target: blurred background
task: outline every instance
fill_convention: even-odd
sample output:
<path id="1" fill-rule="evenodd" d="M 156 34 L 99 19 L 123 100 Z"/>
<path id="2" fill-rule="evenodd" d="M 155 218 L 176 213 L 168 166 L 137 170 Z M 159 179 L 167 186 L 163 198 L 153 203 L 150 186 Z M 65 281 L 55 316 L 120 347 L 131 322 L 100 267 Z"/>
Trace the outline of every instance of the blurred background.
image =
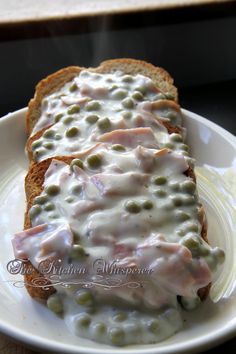
<path id="1" fill-rule="evenodd" d="M 33 94 L 36 83 L 45 76 L 63 67 L 71 65 L 88 66 L 96 66 L 101 61 L 108 58 L 127 57 L 143 59 L 166 69 L 174 78 L 180 94 L 180 102 L 182 106 L 216 122 L 235 134 L 236 130 L 235 116 L 236 106 L 235 100 L 236 92 L 236 2 L 229 0 L 133 0 L 60 0 L 56 1 L 40 0 L 36 3 L 29 0 L 0 0 L 0 116 L 26 106 Z"/>
<path id="2" fill-rule="evenodd" d="M 61 68 L 72 65 L 85 66 L 96 66 L 103 60 L 111 58 L 126 57 L 142 59 L 164 68 L 172 75 L 179 90 L 180 103 L 183 107 L 201 115 L 222 126 L 236 135 L 236 1 L 232 0 L 72 0 L 59 0 L 55 1 L 45 0 L 0 0 L 0 116 L 26 106 L 34 93 L 34 88 L 39 80 Z M 0 336 L 0 354 L 17 353 L 34 353 Z M 229 354 L 236 352 L 236 339 L 208 352 L 212 354 L 226 349 Z"/>

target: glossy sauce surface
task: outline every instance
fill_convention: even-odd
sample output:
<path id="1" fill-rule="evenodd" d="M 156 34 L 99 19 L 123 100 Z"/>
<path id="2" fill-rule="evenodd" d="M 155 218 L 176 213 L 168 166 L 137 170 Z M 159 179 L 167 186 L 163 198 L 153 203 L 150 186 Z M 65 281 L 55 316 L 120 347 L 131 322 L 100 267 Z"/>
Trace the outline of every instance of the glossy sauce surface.
<path id="1" fill-rule="evenodd" d="M 34 154 L 38 160 L 57 155 L 70 155 L 72 150 L 78 155 L 69 165 L 54 159 L 46 172 L 42 194 L 36 198 L 30 212 L 32 228 L 16 235 L 13 243 L 16 257 L 28 258 L 36 268 L 40 269 L 40 262 L 49 259 L 59 263 L 63 268 L 81 267 L 87 271 L 77 274 L 77 284 L 74 275 L 63 274 L 60 280 L 73 283 L 66 287 L 62 284 L 56 285 L 57 293 L 48 298 L 48 307 L 57 314 L 63 314 L 67 324 L 77 335 L 113 345 L 121 345 L 158 342 L 173 334 L 181 328 L 182 322 L 177 296 L 182 296 L 182 305 L 189 310 L 197 306 L 199 302 L 197 291 L 211 282 L 213 272 L 224 259 L 223 252 L 217 248 L 212 249 L 201 237 L 200 208 L 195 182 L 185 173 L 193 162 L 188 156 L 188 150 L 180 134 L 169 134 L 160 121 L 168 119 L 172 124 L 181 125 L 181 115 L 172 101 L 164 100 L 162 95 L 149 79 L 139 75 L 133 77 L 119 73 L 99 75 L 85 71 L 78 78 L 47 98 L 42 109 L 42 116 L 35 128 L 34 132 L 52 123 L 58 114 L 63 114 L 53 126 L 44 132 L 44 136 L 35 142 Z M 101 275 L 97 268 L 98 262 L 115 265 L 113 272 L 110 268 Z M 90 109 L 99 111 L 99 118 L 91 118 Z M 47 142 L 53 143 L 53 148 L 44 148 Z M 43 154 L 36 154 L 43 147 Z M 137 93 L 142 93 L 142 101 Z"/>

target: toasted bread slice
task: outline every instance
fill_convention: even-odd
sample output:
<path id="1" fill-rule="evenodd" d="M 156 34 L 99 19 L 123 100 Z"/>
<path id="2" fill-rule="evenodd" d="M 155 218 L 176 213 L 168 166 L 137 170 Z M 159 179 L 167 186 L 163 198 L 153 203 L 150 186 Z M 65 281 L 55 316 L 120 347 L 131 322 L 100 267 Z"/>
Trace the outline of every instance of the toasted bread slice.
<path id="1" fill-rule="evenodd" d="M 27 229 L 31 227 L 29 212 L 35 198 L 37 196 L 42 192 L 45 174 L 52 160 L 52 157 L 41 162 L 32 164 L 28 173 L 25 179 L 25 186 L 27 205 L 27 209 L 25 215 L 24 228 Z M 26 287 L 30 295 L 34 298 L 40 301 L 45 301 L 55 290 L 45 278 L 45 288 L 31 286 L 36 278 L 44 278 L 36 269 L 32 274 L 25 274 L 25 281 Z M 204 210 L 201 205 L 199 208 L 199 220 L 202 226 L 201 236 L 207 243 L 207 227 L 205 215 Z M 210 288 L 210 283 L 209 285 L 199 290 L 198 293 L 202 301 L 206 298 L 209 292 Z M 185 172 L 185 175 L 191 178 L 196 182 L 195 175 L 193 170 L 190 166 Z M 71 156 L 67 157 L 57 157 L 56 159 L 64 162 L 69 164 L 76 156 Z M 33 267 L 29 261 L 27 266 Z"/>
<path id="2" fill-rule="evenodd" d="M 33 161 L 33 156 L 31 148 L 32 142 L 39 138 L 48 127 L 41 130 L 32 135 L 32 130 L 39 119 L 41 114 L 41 107 L 42 101 L 45 97 L 58 90 L 68 82 L 73 80 L 84 68 L 72 66 L 58 71 L 38 83 L 34 97 L 30 102 L 26 120 L 27 133 L 29 137 L 26 147 L 28 151 L 31 164 L 30 168 L 25 180 L 25 186 L 27 202 L 27 209 L 25 215 L 25 220 L 24 225 L 25 229 L 30 228 L 31 226 L 29 215 L 29 210 L 33 204 L 34 198 L 40 194 L 43 188 L 44 178 L 46 172 L 51 162 L 52 157 L 37 163 Z M 98 73 L 111 73 L 118 70 L 130 75 L 141 74 L 152 79 L 155 85 L 164 93 L 168 93 L 172 95 L 175 102 L 178 103 L 178 95 L 177 90 L 170 75 L 163 68 L 158 68 L 146 62 L 132 59 L 116 59 L 102 62 L 99 67 L 86 69 Z M 37 300 L 44 301 L 55 291 L 49 282 L 45 281 L 45 285 L 50 285 L 43 288 L 32 286 L 32 282 L 38 277 L 43 277 L 36 269 L 34 273 L 29 275 L 25 275 L 25 280 L 27 289 L 30 295 Z M 205 216 L 203 207 L 199 207 L 199 219 L 202 226 L 201 235 L 204 240 L 207 241 L 207 229 Z M 181 133 L 181 128 L 173 125 L 167 122 L 162 122 L 166 127 L 169 133 Z M 210 285 L 199 290 L 199 295 L 202 300 L 206 298 L 209 292 Z M 53 158 L 69 163 L 76 155 L 70 156 L 54 156 Z M 184 173 L 195 181 L 194 169 L 190 168 Z M 32 266 L 29 261 L 28 265 Z"/>
<path id="3" fill-rule="evenodd" d="M 111 73 L 118 70 L 131 75 L 140 74 L 151 78 L 156 86 L 165 93 L 171 94 L 176 102 L 178 101 L 178 95 L 176 87 L 174 86 L 172 77 L 162 68 L 156 67 L 149 63 L 143 61 L 132 59 L 116 59 L 114 60 L 108 60 L 101 63 L 99 67 L 95 68 L 86 68 L 88 70 L 99 73 Z M 41 114 L 41 104 L 44 97 L 56 91 L 79 74 L 85 68 L 72 66 L 60 70 L 52 74 L 40 81 L 36 87 L 34 98 L 30 100 L 26 117 L 26 125 L 27 135 L 30 135 Z"/>

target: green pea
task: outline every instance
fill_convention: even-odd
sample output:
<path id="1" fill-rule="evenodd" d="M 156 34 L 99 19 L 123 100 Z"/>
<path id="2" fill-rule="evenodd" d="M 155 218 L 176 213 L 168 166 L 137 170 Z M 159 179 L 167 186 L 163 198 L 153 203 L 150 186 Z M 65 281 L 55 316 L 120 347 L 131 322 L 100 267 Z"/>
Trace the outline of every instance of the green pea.
<path id="1" fill-rule="evenodd" d="M 109 332 L 108 332 L 111 343 L 115 345 L 122 345 L 124 341 L 125 334 L 123 330 L 124 329 L 122 329 L 118 327 L 114 327 L 110 329 Z"/>
<path id="2" fill-rule="evenodd" d="M 128 111 L 127 111 L 123 113 L 122 114 L 123 118 L 126 119 L 131 119 L 132 117 L 132 113 Z"/>
<path id="3" fill-rule="evenodd" d="M 183 140 L 181 135 L 176 133 L 174 133 L 170 135 L 170 139 L 174 142 L 182 142 Z"/>
<path id="4" fill-rule="evenodd" d="M 186 247 L 192 251 L 196 251 L 199 247 L 200 246 L 198 237 L 197 236 L 195 237 L 191 237 L 193 236 L 189 237 L 187 236 L 183 239 L 182 240 L 182 244 Z"/>
<path id="5" fill-rule="evenodd" d="M 43 148 L 35 150 L 34 155 L 37 160 L 38 158 L 43 156 L 46 152 L 47 151 Z"/>
<path id="6" fill-rule="evenodd" d="M 31 146 L 32 150 L 33 150 L 41 146 L 42 145 L 42 141 L 38 140 L 37 140 L 33 142 Z"/>
<path id="7" fill-rule="evenodd" d="M 85 254 L 85 250 L 81 245 L 77 244 L 75 246 L 74 244 L 70 252 L 70 258 L 76 260 L 80 260 L 85 257 L 86 253 Z"/>
<path id="8" fill-rule="evenodd" d="M 127 314 L 124 312 L 120 312 L 122 311 L 118 312 L 113 316 L 113 320 L 119 322 L 121 322 L 127 319 Z"/>
<path id="9" fill-rule="evenodd" d="M 48 200 L 48 199 L 47 195 L 40 195 L 42 196 L 38 196 L 34 199 L 34 203 L 37 204 L 45 204 Z"/>
<path id="10" fill-rule="evenodd" d="M 76 303 L 83 306 L 89 306 L 93 304 L 94 302 L 94 300 L 92 294 L 88 290 L 82 289 L 76 293 L 75 298 Z"/>
<path id="11" fill-rule="evenodd" d="M 126 99 L 122 100 L 122 104 L 124 108 L 131 109 L 134 107 L 134 103 L 132 99 L 128 98 L 124 98 Z"/>
<path id="12" fill-rule="evenodd" d="M 50 150 L 54 149 L 54 144 L 51 142 L 47 142 L 42 145 L 48 150 Z"/>
<path id="13" fill-rule="evenodd" d="M 89 111 L 93 111 L 100 110 L 101 106 L 101 104 L 97 101 L 91 101 L 87 103 L 85 107 L 86 110 Z"/>
<path id="14" fill-rule="evenodd" d="M 225 258 L 225 252 L 221 249 L 217 247 L 213 249 L 213 253 L 214 255 L 217 259 L 220 264 L 222 264 L 224 262 Z"/>
<path id="15" fill-rule="evenodd" d="M 117 90 L 113 92 L 112 97 L 112 98 L 117 99 L 125 99 L 123 98 L 127 97 L 128 92 L 125 90 L 121 89 L 117 89 Z"/>
<path id="16" fill-rule="evenodd" d="M 124 82 L 130 83 L 133 82 L 133 77 L 130 75 L 124 75 L 121 80 Z"/>
<path id="17" fill-rule="evenodd" d="M 208 247 L 207 249 L 205 246 L 200 246 L 200 254 L 205 257 L 206 256 L 210 255 L 210 251 Z"/>
<path id="18" fill-rule="evenodd" d="M 156 319 L 155 319 L 151 321 L 150 322 L 148 325 L 148 327 L 149 331 L 155 334 L 158 334 L 160 330 L 159 321 Z"/>
<path id="19" fill-rule="evenodd" d="M 177 207 L 182 205 L 182 198 L 178 196 L 171 196 L 171 199 L 174 205 Z"/>
<path id="20" fill-rule="evenodd" d="M 109 76 L 106 80 L 106 82 L 111 83 L 113 82 L 113 79 L 110 77 Z"/>
<path id="21" fill-rule="evenodd" d="M 157 188 L 154 192 L 154 194 L 158 197 L 163 198 L 167 196 L 167 192 L 163 189 L 159 188 L 158 190 Z"/>
<path id="22" fill-rule="evenodd" d="M 170 123 L 174 124 L 176 123 L 177 115 L 177 114 L 173 112 L 169 112 L 166 114 L 166 118 L 167 118 L 172 122 Z"/>
<path id="23" fill-rule="evenodd" d="M 198 232 L 199 230 L 199 228 L 197 224 L 196 223 L 192 223 L 187 225 L 187 230 L 193 232 Z"/>
<path id="24" fill-rule="evenodd" d="M 187 180 L 181 183 L 181 189 L 182 191 L 187 193 L 192 194 L 195 192 L 196 188 L 196 187 L 195 183 L 191 180 Z"/>
<path id="25" fill-rule="evenodd" d="M 177 182 L 176 182 L 172 181 L 174 182 L 169 182 L 169 185 L 170 189 L 176 192 L 179 191 L 180 187 L 180 184 Z"/>
<path id="26" fill-rule="evenodd" d="M 166 93 L 165 94 L 165 98 L 169 100 L 174 100 L 175 99 L 174 95 L 168 92 Z"/>
<path id="27" fill-rule="evenodd" d="M 166 143 L 165 142 L 164 147 L 172 150 L 175 148 L 174 144 L 173 144 L 170 142 Z"/>
<path id="28" fill-rule="evenodd" d="M 176 220 L 182 222 L 187 220 L 191 218 L 190 217 L 189 214 L 186 213 L 180 210 L 177 210 L 175 214 L 175 216 Z"/>
<path id="29" fill-rule="evenodd" d="M 186 234 L 185 233 L 183 229 L 177 229 L 176 232 L 177 235 L 181 237 L 182 237 Z"/>
<path id="30" fill-rule="evenodd" d="M 75 83 L 74 83 L 70 86 L 69 91 L 72 92 L 73 92 L 77 90 L 78 88 L 77 84 Z"/>
<path id="31" fill-rule="evenodd" d="M 112 145 L 111 149 L 117 151 L 125 151 L 126 150 L 124 146 L 120 144 L 114 144 L 116 145 Z"/>
<path id="32" fill-rule="evenodd" d="M 69 116 L 63 119 L 63 124 L 68 125 L 74 121 L 74 118 Z"/>
<path id="33" fill-rule="evenodd" d="M 138 101 L 142 101 L 144 98 L 142 93 L 138 91 L 136 91 L 132 94 L 132 98 Z"/>
<path id="34" fill-rule="evenodd" d="M 40 206 L 38 205 L 33 205 L 30 209 L 30 218 L 33 218 L 40 214 L 42 210 Z"/>
<path id="35" fill-rule="evenodd" d="M 95 155 L 91 155 L 87 158 L 87 162 L 90 168 L 95 169 L 99 168 L 101 166 L 102 162 L 101 156 L 97 155 L 99 154 L 93 154 Z"/>
<path id="36" fill-rule="evenodd" d="M 56 185 L 50 185 L 48 186 L 47 186 L 45 190 L 46 194 L 50 195 L 51 196 L 55 196 L 59 194 L 60 192 L 60 187 Z"/>
<path id="37" fill-rule="evenodd" d="M 82 190 L 82 186 L 78 184 L 79 185 L 74 185 L 71 189 L 71 193 L 77 195 L 75 194 L 80 194 Z"/>
<path id="38" fill-rule="evenodd" d="M 73 159 L 70 164 L 71 171 L 72 169 L 73 171 L 73 167 L 76 166 L 82 169 L 84 168 L 84 165 L 82 160 L 80 159 Z"/>
<path id="39" fill-rule="evenodd" d="M 47 211 L 51 211 L 55 209 L 55 205 L 53 203 L 49 202 L 45 205 L 44 210 Z"/>
<path id="40" fill-rule="evenodd" d="M 55 136 L 55 140 L 61 140 L 62 138 L 62 136 L 61 135 L 57 133 Z"/>
<path id="41" fill-rule="evenodd" d="M 80 314 L 77 318 L 77 325 L 81 327 L 85 327 L 85 328 L 89 326 L 91 323 L 91 317 L 90 315 L 86 313 L 84 313 Z"/>
<path id="42" fill-rule="evenodd" d="M 78 128 L 74 126 L 69 128 L 68 128 L 66 132 L 66 136 L 69 138 L 72 138 L 78 136 L 79 132 L 80 132 Z"/>
<path id="43" fill-rule="evenodd" d="M 149 210 L 153 208 L 153 204 L 151 200 L 148 200 L 144 201 L 142 205 L 143 209 Z"/>
<path id="44" fill-rule="evenodd" d="M 53 219 L 58 219 L 60 216 L 58 214 L 54 213 L 50 215 L 50 218 Z"/>
<path id="45" fill-rule="evenodd" d="M 70 203 L 74 202 L 74 198 L 71 196 L 69 196 L 65 198 L 65 201 L 68 203 Z"/>
<path id="46" fill-rule="evenodd" d="M 182 201 L 183 205 L 193 205 L 195 202 L 195 198 L 193 196 L 187 195 L 183 195 L 182 197 Z"/>
<path id="47" fill-rule="evenodd" d="M 110 91 L 114 91 L 114 90 L 118 89 L 118 85 L 114 84 L 113 84 L 110 89 Z"/>
<path id="48" fill-rule="evenodd" d="M 166 184 L 167 180 L 168 179 L 164 176 L 156 176 L 153 181 L 155 183 L 153 184 L 160 185 Z"/>
<path id="49" fill-rule="evenodd" d="M 53 139 L 55 135 L 55 131 L 53 130 L 46 130 L 43 134 L 43 136 L 44 138 Z"/>
<path id="50" fill-rule="evenodd" d="M 107 327 L 106 326 L 103 322 L 99 322 L 95 324 L 94 325 L 94 330 L 97 335 L 103 335 L 106 331 Z"/>
<path id="51" fill-rule="evenodd" d="M 86 123 L 87 122 L 90 124 L 94 124 L 98 121 L 99 117 L 96 115 L 90 115 L 85 118 L 86 119 Z"/>
<path id="52" fill-rule="evenodd" d="M 101 118 L 99 119 L 97 124 L 100 130 L 104 131 L 108 131 L 109 130 L 111 126 L 111 122 L 110 122 L 109 118 L 105 117 L 106 118 Z"/>
<path id="53" fill-rule="evenodd" d="M 47 307 L 53 312 L 58 315 L 63 313 L 63 303 L 61 297 L 60 298 L 59 294 L 52 294 L 47 300 Z"/>
<path id="54" fill-rule="evenodd" d="M 143 94 L 145 94 L 147 91 L 147 87 L 145 85 L 141 85 L 137 87 L 136 86 L 135 90 L 141 92 Z"/>
<path id="55" fill-rule="evenodd" d="M 56 123 L 59 122 L 64 115 L 63 113 L 60 113 L 56 115 L 54 119 L 54 120 Z"/>
<path id="56" fill-rule="evenodd" d="M 181 155 L 188 157 L 189 157 L 189 153 L 186 151 L 181 151 Z"/>
<path id="57" fill-rule="evenodd" d="M 186 151 L 187 151 L 188 153 L 189 149 L 188 145 L 184 144 L 180 144 L 179 147 L 181 150 Z"/>
<path id="58" fill-rule="evenodd" d="M 129 201 L 128 201 L 125 203 L 125 207 L 126 211 L 131 212 L 129 213 L 133 213 L 135 214 L 140 212 L 141 211 L 141 207 L 140 206 L 137 202 L 131 200 Z"/>
<path id="59" fill-rule="evenodd" d="M 80 106 L 79 105 L 75 105 L 73 106 L 68 108 L 67 113 L 71 115 L 71 114 L 75 114 L 80 112 Z"/>
<path id="60" fill-rule="evenodd" d="M 165 99 L 165 95 L 162 93 L 158 93 L 154 98 L 155 101 L 161 100 Z"/>
<path id="61" fill-rule="evenodd" d="M 204 257 L 205 261 L 207 262 L 208 266 L 211 270 L 212 271 L 216 271 L 217 265 L 217 261 L 215 257 L 214 258 L 212 254 L 211 254 L 208 256 Z"/>

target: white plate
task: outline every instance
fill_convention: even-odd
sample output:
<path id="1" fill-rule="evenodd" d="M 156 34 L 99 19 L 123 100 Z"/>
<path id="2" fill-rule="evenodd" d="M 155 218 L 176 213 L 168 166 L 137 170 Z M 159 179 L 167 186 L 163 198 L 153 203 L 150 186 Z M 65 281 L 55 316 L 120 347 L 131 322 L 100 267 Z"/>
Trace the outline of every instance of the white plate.
<path id="1" fill-rule="evenodd" d="M 26 140 L 24 119 L 26 108 L 8 115 L 0 120 L 0 237 L 1 241 L 0 254 L 0 330 L 5 333 L 32 346 L 47 350 L 52 350 L 58 353 L 110 353 L 136 354 L 141 353 L 192 353 L 201 351 L 214 346 L 230 338 L 236 334 L 236 298 L 235 294 L 236 272 L 236 240 L 234 233 L 234 227 L 236 220 L 236 138 L 218 126 L 195 114 L 184 110 L 184 123 L 188 130 L 189 143 L 192 150 L 192 154 L 197 160 L 197 177 L 201 199 L 206 209 L 209 225 L 209 237 L 212 245 L 219 245 L 225 249 L 227 258 L 224 268 L 219 272 L 211 293 L 213 300 L 218 302 L 214 304 L 210 299 L 204 303 L 199 310 L 184 315 L 186 320 L 184 328 L 181 332 L 163 342 L 154 345 L 134 346 L 119 349 L 96 343 L 76 337 L 69 333 L 62 320 L 58 319 L 42 305 L 37 303 L 30 298 L 21 283 L 22 279 L 20 275 L 10 275 L 6 268 L 8 262 L 14 258 L 11 246 L 11 236 L 17 231 L 22 229 L 25 204 L 23 180 L 27 169 L 27 160 L 24 154 L 24 145 Z"/>

